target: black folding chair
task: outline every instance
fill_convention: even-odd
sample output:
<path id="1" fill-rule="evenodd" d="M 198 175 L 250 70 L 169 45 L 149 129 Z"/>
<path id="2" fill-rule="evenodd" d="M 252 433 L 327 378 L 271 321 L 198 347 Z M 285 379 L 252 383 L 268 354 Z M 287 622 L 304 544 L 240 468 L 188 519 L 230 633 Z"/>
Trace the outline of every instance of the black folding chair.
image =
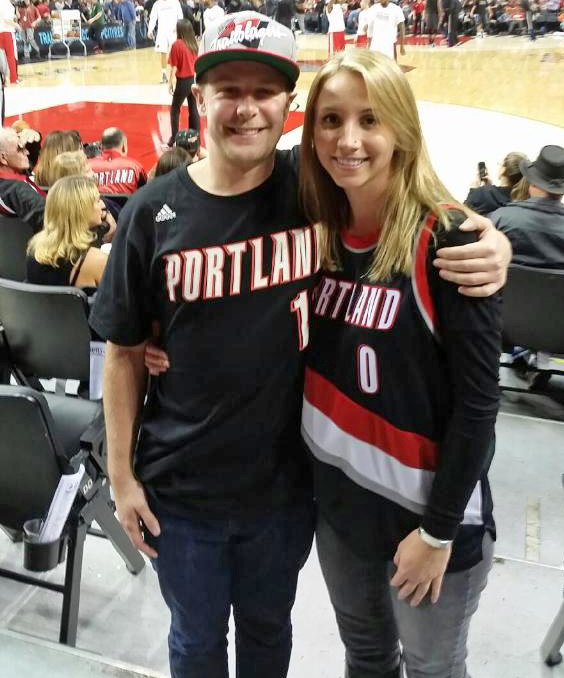
<path id="1" fill-rule="evenodd" d="M 26 250 L 28 242 L 33 235 L 33 230 L 31 226 L 25 222 L 15 217 L 9 217 L 4 215 L 0 215 L 0 278 L 4 278 L 19 281 L 23 281 L 26 276 Z"/>
<path id="2" fill-rule="evenodd" d="M 554 356 L 564 356 L 564 270 L 543 269 L 519 265 L 511 265 L 508 272 L 508 279 L 503 292 L 503 332 L 504 344 L 523 347 L 534 352 L 541 352 Z M 564 369 L 548 369 L 536 368 L 533 363 L 528 369 L 541 375 L 564 374 Z M 544 390 L 501 385 L 501 389 L 508 391 L 544 393 Z M 502 363 L 502 366 L 511 367 L 512 363 Z"/>
<path id="3" fill-rule="evenodd" d="M 64 587 L 45 582 L 45 587 L 63 593 L 63 614 L 60 633 L 60 642 L 75 645 L 83 543 L 87 532 L 108 538 L 123 559 L 129 571 L 136 574 L 144 568 L 144 561 L 114 516 L 107 478 L 102 402 L 42 391 L 37 378 L 89 379 L 90 359 L 90 334 L 86 315 L 87 297 L 80 289 L 43 286 L 0 280 L 0 315 L 3 335 L 12 372 L 21 386 L 5 386 L 0 392 L 0 522 L 11 530 L 21 530 L 24 520 L 42 517 L 61 473 L 84 462 L 87 474 L 80 500 L 74 507 L 69 524 L 69 553 Z M 0 574 L 27 583 L 43 586 L 40 580 L 0 570 Z M 101 526 L 102 532 L 89 529 L 94 520 Z"/>

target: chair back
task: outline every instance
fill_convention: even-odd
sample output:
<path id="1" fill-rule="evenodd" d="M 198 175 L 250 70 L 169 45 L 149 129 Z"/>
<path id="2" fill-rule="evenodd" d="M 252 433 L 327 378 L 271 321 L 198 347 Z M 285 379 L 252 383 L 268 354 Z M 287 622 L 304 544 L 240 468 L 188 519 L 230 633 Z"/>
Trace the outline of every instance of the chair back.
<path id="1" fill-rule="evenodd" d="M 0 524 L 12 529 L 21 530 L 24 522 L 29 519 L 45 517 L 61 475 L 57 445 L 53 437 L 53 421 L 46 402 L 39 392 L 26 387 L 14 386 L 0 386 Z"/>
<path id="2" fill-rule="evenodd" d="M 0 278 L 4 278 L 19 281 L 23 281 L 26 277 L 26 250 L 28 242 L 33 235 L 33 229 L 29 224 L 17 218 L 0 215 Z"/>
<path id="3" fill-rule="evenodd" d="M 511 265 L 508 272 L 508 279 L 503 292 L 503 329 L 504 341 L 513 345 L 553 354 L 564 354 L 564 270 L 543 269 L 519 265 Z"/>
<path id="4" fill-rule="evenodd" d="M 35 285 L 0 279 L 0 321 L 3 327 L 11 361 L 25 375 L 32 375 L 39 378 L 51 378 L 88 380 L 90 376 L 90 331 L 87 318 L 87 297 L 79 288 Z"/>
<path id="5" fill-rule="evenodd" d="M 106 200 L 107 199 L 113 201 L 121 208 L 123 208 L 128 200 L 131 196 L 131 194 L 104 193 L 102 190 L 100 193 L 102 200 Z"/>

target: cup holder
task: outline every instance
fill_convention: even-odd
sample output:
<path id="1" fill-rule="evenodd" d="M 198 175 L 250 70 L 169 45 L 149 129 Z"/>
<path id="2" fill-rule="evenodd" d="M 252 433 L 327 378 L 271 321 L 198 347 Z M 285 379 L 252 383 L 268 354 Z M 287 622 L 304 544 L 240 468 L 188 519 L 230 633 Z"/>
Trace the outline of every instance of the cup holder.
<path id="1" fill-rule="evenodd" d="M 43 522 L 39 519 L 33 519 L 25 522 L 23 526 L 24 532 L 23 538 L 24 548 L 24 568 L 31 571 L 38 572 L 43 572 L 48 571 L 54 568 L 65 560 L 67 539 L 65 534 L 55 541 L 43 543 L 38 542 L 39 535 L 41 528 Z"/>

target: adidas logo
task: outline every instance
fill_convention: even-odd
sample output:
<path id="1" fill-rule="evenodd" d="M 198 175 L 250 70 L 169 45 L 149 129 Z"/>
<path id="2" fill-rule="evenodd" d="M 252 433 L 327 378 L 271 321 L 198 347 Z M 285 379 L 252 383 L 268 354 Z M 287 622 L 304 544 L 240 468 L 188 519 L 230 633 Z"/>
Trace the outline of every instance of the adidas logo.
<path id="1" fill-rule="evenodd" d="M 155 218 L 155 222 L 161 222 L 172 219 L 176 218 L 176 213 L 165 203 Z"/>

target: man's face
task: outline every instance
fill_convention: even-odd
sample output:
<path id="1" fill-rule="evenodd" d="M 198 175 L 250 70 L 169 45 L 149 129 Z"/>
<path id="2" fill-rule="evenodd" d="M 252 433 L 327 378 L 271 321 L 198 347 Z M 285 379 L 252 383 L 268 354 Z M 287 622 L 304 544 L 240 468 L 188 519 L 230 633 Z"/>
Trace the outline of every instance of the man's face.
<path id="1" fill-rule="evenodd" d="M 5 167 L 8 167 L 18 172 L 25 172 L 29 167 L 29 163 L 28 152 L 25 148 L 25 146 L 21 146 L 19 140 L 17 133 L 15 131 L 7 138 L 4 151 L 0 151 L 0 164 Z"/>
<path id="2" fill-rule="evenodd" d="M 244 171 L 270 161 L 288 116 L 290 104 L 294 97 L 288 92 L 286 79 L 275 68 L 256 62 L 234 61 L 216 66 L 208 72 L 206 82 L 194 88 L 200 114 L 207 115 L 207 146 L 211 157 L 221 157 L 223 161 Z"/>

